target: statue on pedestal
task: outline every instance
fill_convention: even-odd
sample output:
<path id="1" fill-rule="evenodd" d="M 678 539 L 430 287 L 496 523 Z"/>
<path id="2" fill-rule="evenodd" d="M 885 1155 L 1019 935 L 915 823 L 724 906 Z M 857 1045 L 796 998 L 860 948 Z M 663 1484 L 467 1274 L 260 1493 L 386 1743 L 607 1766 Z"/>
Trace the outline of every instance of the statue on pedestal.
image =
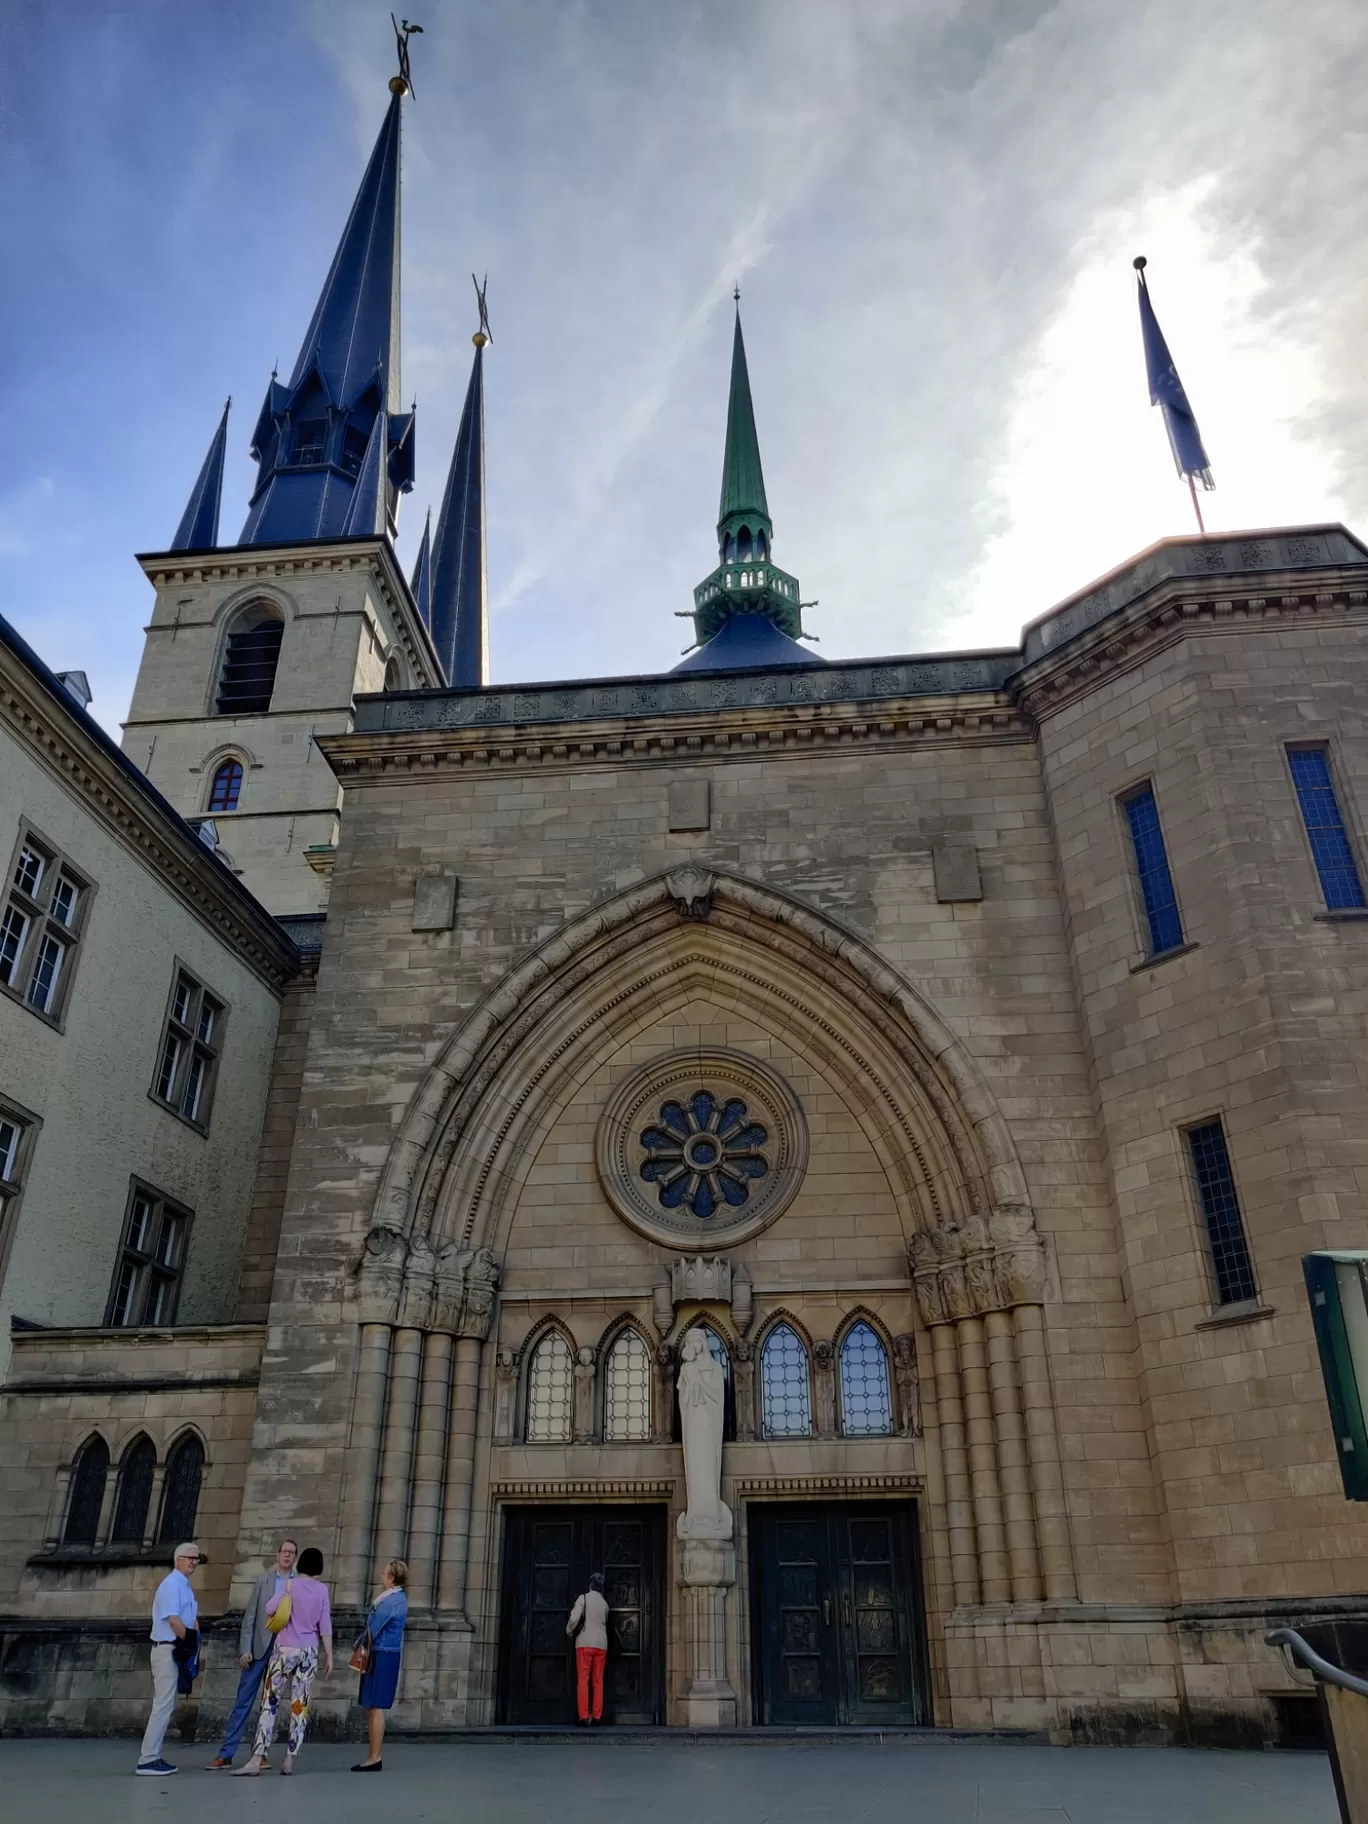
<path id="1" fill-rule="evenodd" d="M 694 1329 L 684 1338 L 677 1384 L 685 1465 L 686 1509 L 676 1525 L 680 1540 L 728 1541 L 733 1537 L 733 1516 L 720 1497 L 725 1391 L 724 1371 L 711 1355 L 701 1330 Z"/>

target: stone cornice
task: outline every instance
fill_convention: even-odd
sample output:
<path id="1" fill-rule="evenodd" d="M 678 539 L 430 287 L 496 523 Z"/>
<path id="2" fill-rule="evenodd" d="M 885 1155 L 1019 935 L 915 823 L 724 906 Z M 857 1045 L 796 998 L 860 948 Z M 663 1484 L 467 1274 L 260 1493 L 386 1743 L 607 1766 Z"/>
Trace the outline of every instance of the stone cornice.
<path id="1" fill-rule="evenodd" d="M 284 545 L 234 546 L 196 553 L 172 552 L 140 555 L 137 560 L 157 590 L 180 583 L 277 580 L 291 575 L 369 573 L 375 578 L 414 673 L 426 688 L 437 688 L 442 675 L 431 637 L 423 623 L 388 539 L 366 537 Z"/>
<path id="2" fill-rule="evenodd" d="M 52 696 L 46 686 L 7 642 L 0 640 L 0 721 L 33 756 L 75 795 L 99 822 L 166 884 L 167 888 L 278 996 L 297 971 L 296 949 L 271 917 L 212 855 L 128 760 L 106 750 L 101 740 Z"/>

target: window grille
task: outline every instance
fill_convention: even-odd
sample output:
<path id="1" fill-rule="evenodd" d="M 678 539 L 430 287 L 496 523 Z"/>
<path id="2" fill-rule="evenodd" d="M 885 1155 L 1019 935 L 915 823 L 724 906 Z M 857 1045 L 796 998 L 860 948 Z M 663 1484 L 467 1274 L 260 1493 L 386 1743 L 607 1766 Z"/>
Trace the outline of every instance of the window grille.
<path id="1" fill-rule="evenodd" d="M 1151 956 L 1179 947 L 1183 942 L 1182 928 L 1153 789 L 1148 784 L 1123 799 L 1148 932 L 1148 949 Z"/>
<path id="2" fill-rule="evenodd" d="M 292 463 L 296 466 L 323 464 L 325 459 L 327 435 L 327 420 L 303 420 L 295 427 L 292 448 Z"/>
<path id="3" fill-rule="evenodd" d="M 0 986 L 25 1002 L 35 1012 L 55 1025 L 65 1012 L 90 892 L 89 883 L 59 852 L 29 831 L 22 834 L 9 877 L 8 893 L 0 913 Z"/>
<path id="4" fill-rule="evenodd" d="M 141 1545 L 145 1534 L 156 1465 L 156 1452 L 151 1440 L 144 1435 L 135 1440 L 125 1451 L 120 1468 L 113 1523 L 110 1534 L 111 1543 Z"/>
<path id="5" fill-rule="evenodd" d="M 840 1375 L 842 1430 L 849 1436 L 887 1435 L 893 1431 L 892 1401 L 887 1355 L 881 1339 L 869 1324 L 861 1320 L 852 1326 L 843 1341 L 840 1353 Z"/>
<path id="6" fill-rule="evenodd" d="M 1296 793 L 1326 907 L 1331 910 L 1364 908 L 1365 898 L 1362 883 L 1338 803 L 1331 772 L 1329 754 L 1325 748 L 1301 748 L 1289 750 L 1289 761 Z"/>
<path id="7" fill-rule="evenodd" d="M 227 759 L 220 764 L 213 775 L 208 806 L 209 812 L 230 812 L 237 808 L 243 777 L 243 768 L 241 762 L 235 759 Z"/>
<path id="8" fill-rule="evenodd" d="M 360 474 L 369 440 L 368 434 L 354 426 L 347 426 L 344 432 L 341 460 L 341 466 L 346 473 L 354 477 Z"/>
<path id="9" fill-rule="evenodd" d="M 1204 1219 L 1218 1300 L 1221 1305 L 1252 1300 L 1258 1294 L 1222 1123 L 1217 1119 L 1187 1130 L 1187 1138 Z"/>
<path id="10" fill-rule="evenodd" d="M 168 1462 L 164 1483 L 161 1514 L 157 1535 L 158 1545 L 174 1545 L 193 1538 L 204 1468 L 204 1450 L 198 1439 L 192 1436 L 184 1439 L 173 1451 Z"/>
<path id="11" fill-rule="evenodd" d="M 228 636 L 216 704 L 219 715 L 246 715 L 266 713 L 270 709 L 283 635 L 283 621 L 268 617 L 252 627 L 240 628 Z"/>
<path id="12" fill-rule="evenodd" d="M 174 1322 L 183 1273 L 191 1213 L 135 1181 L 131 1194 L 106 1319 L 108 1325 L 122 1327 L 169 1325 Z"/>
<path id="13" fill-rule="evenodd" d="M 164 1025 L 152 1091 L 153 1097 L 199 1129 L 208 1128 L 225 1017 L 225 1006 L 208 992 L 189 972 L 178 968 Z"/>
<path id="14" fill-rule="evenodd" d="M 528 1370 L 526 1437 L 533 1442 L 569 1442 L 572 1434 L 572 1400 L 573 1378 L 571 1351 L 561 1334 L 554 1330 L 546 1333 L 535 1348 Z"/>
<path id="15" fill-rule="evenodd" d="M 806 1349 L 795 1331 L 788 1324 L 780 1323 L 770 1332 L 761 1351 L 761 1368 L 763 1429 L 766 1437 L 807 1437 L 812 1431 L 810 1374 Z"/>
<path id="16" fill-rule="evenodd" d="M 73 1470 L 68 1500 L 67 1518 L 62 1538 L 63 1545 L 93 1547 L 97 1536 L 109 1466 L 109 1450 L 103 1439 L 95 1436 L 84 1446 Z"/>
<path id="17" fill-rule="evenodd" d="M 644 1341 L 634 1329 L 626 1329 L 617 1338 L 609 1351 L 605 1371 L 604 1412 L 604 1438 L 609 1441 L 648 1441 L 651 1429 L 651 1374 L 649 1357 Z"/>

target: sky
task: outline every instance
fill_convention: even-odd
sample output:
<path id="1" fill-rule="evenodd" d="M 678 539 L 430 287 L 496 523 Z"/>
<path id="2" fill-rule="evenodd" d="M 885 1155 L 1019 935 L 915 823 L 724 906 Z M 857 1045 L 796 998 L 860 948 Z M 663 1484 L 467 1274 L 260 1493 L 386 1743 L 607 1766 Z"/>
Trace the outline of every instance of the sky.
<path id="1" fill-rule="evenodd" d="M 1368 535 L 1368 35 L 1353 0 L 500 0 L 411 0 L 423 25 L 404 122 L 403 387 L 418 400 L 418 483 L 401 508 L 399 554 L 410 567 L 427 507 L 439 502 L 471 359 L 472 271 L 490 275 L 485 424 L 493 681 L 663 671 L 690 642 L 690 590 L 713 568 L 734 288 L 738 282 L 778 562 L 799 578 L 824 658 L 1015 644 L 1023 624 L 1158 538 L 1195 529 L 1144 379 L 1131 258 L 1145 253 L 1153 300 L 1201 426 L 1218 487 L 1203 503 L 1211 530 L 1340 520 Z M 0 608 L 53 667 L 86 669 L 106 727 L 126 714 L 152 595 L 134 557 L 168 545 L 227 395 L 234 397 L 220 539 L 237 537 L 254 472 L 246 446 L 273 363 L 290 368 L 385 108 L 394 52 L 387 8 L 347 0 L 32 0 L 0 10 Z"/>

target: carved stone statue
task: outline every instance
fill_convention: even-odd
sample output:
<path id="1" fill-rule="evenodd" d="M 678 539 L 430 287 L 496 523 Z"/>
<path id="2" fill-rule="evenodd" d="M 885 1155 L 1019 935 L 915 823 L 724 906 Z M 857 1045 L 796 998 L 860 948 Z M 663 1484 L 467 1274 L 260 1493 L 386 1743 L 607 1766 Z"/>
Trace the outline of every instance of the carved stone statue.
<path id="1" fill-rule="evenodd" d="M 669 1343 L 661 1343 L 654 1352 L 654 1389 L 652 1442 L 669 1444 L 673 1441 L 673 1413 L 674 1371 L 677 1359 L 677 1350 Z"/>
<path id="2" fill-rule="evenodd" d="M 495 1364 L 495 1394 L 494 1439 L 496 1443 L 512 1443 L 513 1437 L 519 1364 L 517 1352 L 509 1346 L 498 1348 Z"/>
<path id="3" fill-rule="evenodd" d="M 410 1240 L 396 1322 L 400 1328 L 424 1329 L 428 1326 L 432 1303 L 435 1266 L 435 1254 L 425 1238 L 415 1235 Z"/>
<path id="4" fill-rule="evenodd" d="M 356 1270 L 356 1288 L 360 1322 L 364 1324 L 393 1324 L 397 1312 L 408 1248 L 406 1238 L 394 1229 L 377 1225 L 367 1234 Z"/>
<path id="5" fill-rule="evenodd" d="M 899 1412 L 898 1435 L 904 1438 L 922 1436 L 921 1400 L 915 1336 L 909 1333 L 894 1337 L 893 1342 L 894 1372 L 898 1392 Z"/>
<path id="6" fill-rule="evenodd" d="M 756 1424 L 754 1390 L 755 1346 L 742 1338 L 733 1348 L 732 1356 L 736 1438 L 741 1443 L 754 1442 L 756 1437 Z"/>
<path id="7" fill-rule="evenodd" d="M 834 1437 L 836 1430 L 835 1357 L 834 1344 L 829 1340 L 814 1343 L 813 1351 L 815 1410 L 815 1426 L 817 1437 Z"/>
<path id="8" fill-rule="evenodd" d="M 479 1248 L 469 1255 L 464 1264 L 464 1293 L 459 1323 L 459 1334 L 484 1340 L 489 1334 L 493 1317 L 496 1294 L 500 1276 L 500 1261 L 489 1248 Z"/>
<path id="9" fill-rule="evenodd" d="M 693 1330 L 687 1334 L 682 1348 L 678 1387 L 685 1468 L 687 1506 L 676 1527 L 680 1540 L 730 1541 L 733 1531 L 733 1515 L 720 1498 L 725 1391 L 725 1377 L 721 1365 L 713 1360 L 701 1331 Z"/>
<path id="10" fill-rule="evenodd" d="M 594 1430 L 594 1397 L 596 1350 L 588 1345 L 578 1348 L 573 1369 L 574 1383 L 574 1440 L 576 1444 L 592 1443 Z"/>

